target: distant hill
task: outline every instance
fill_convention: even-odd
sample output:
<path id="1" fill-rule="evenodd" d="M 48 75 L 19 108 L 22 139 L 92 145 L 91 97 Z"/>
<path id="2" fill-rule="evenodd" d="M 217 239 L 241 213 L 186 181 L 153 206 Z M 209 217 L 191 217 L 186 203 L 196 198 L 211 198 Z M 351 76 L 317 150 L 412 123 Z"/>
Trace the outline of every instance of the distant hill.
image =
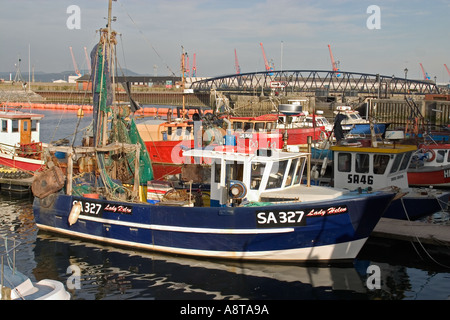
<path id="1" fill-rule="evenodd" d="M 35 82 L 52 82 L 58 80 L 66 80 L 67 82 L 69 76 L 75 76 L 76 74 L 72 71 L 64 71 L 62 72 L 56 73 L 34 72 L 34 78 Z M 17 72 L 13 72 L 0 72 L 0 79 L 5 79 L 3 80 L 9 81 L 11 75 L 11 79 L 14 80 Z M 148 74 L 139 74 L 127 69 L 123 69 L 123 73 L 128 76 L 145 76 Z M 29 78 L 28 72 L 21 72 L 22 78 L 23 81 L 27 82 Z"/>

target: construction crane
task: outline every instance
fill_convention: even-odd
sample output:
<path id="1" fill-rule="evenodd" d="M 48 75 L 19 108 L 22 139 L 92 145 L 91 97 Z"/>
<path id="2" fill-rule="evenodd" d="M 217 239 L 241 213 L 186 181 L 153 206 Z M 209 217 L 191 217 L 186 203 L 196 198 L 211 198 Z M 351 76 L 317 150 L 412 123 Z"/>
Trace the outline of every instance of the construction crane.
<path id="1" fill-rule="evenodd" d="M 274 70 L 273 66 L 270 66 L 266 57 L 265 51 L 264 50 L 263 43 L 260 43 L 261 48 L 262 50 L 265 66 L 266 71 L 272 71 Z"/>
<path id="2" fill-rule="evenodd" d="M 85 56 L 86 60 L 86 62 L 89 72 L 90 75 L 91 73 L 91 65 L 87 51 L 87 49 L 88 48 L 84 47 Z"/>
<path id="3" fill-rule="evenodd" d="M 189 64 L 189 56 L 186 52 L 185 57 L 185 77 L 189 77 L 190 73 Z"/>
<path id="4" fill-rule="evenodd" d="M 235 48 L 234 52 L 235 50 L 235 64 L 236 74 L 240 74 L 241 72 L 240 66 L 239 63 L 237 53 Z"/>
<path id="5" fill-rule="evenodd" d="M 450 77 L 450 71 L 446 64 L 444 64 L 445 67 Z"/>
<path id="6" fill-rule="evenodd" d="M 78 68 L 73 52 L 71 45 L 70 47 L 69 47 L 72 58 L 75 71 L 75 73 L 79 76 L 81 76 L 81 73 Z"/>
<path id="7" fill-rule="evenodd" d="M 328 45 L 330 56 L 332 66 L 332 70 L 335 72 L 337 72 L 336 75 L 338 77 L 340 76 L 339 69 L 336 62 L 335 62 L 332 52 L 331 47 L 332 46 Z"/>
<path id="8" fill-rule="evenodd" d="M 420 65 L 423 75 L 425 81 L 426 80 L 430 80 L 430 76 L 428 74 L 425 70 L 421 62 Z"/>
<path id="9" fill-rule="evenodd" d="M 192 77 L 196 77 L 197 68 L 196 65 L 196 53 L 194 53 L 193 58 L 192 74 Z"/>

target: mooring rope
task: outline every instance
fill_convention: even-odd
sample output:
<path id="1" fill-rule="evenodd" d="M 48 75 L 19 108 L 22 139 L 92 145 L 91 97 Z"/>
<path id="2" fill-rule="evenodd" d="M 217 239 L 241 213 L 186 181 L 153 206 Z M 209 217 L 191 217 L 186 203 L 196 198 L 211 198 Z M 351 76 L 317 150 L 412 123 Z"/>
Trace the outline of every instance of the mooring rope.
<path id="1" fill-rule="evenodd" d="M 425 253 L 432 261 L 441 266 L 446 268 L 450 268 L 450 266 L 443 264 L 434 259 L 424 246 L 422 242 L 416 233 L 414 236 L 416 240 L 422 249 Z M 406 207 L 403 200 L 403 196 L 401 199 L 401 202 L 406 216 L 408 221 L 411 223 L 413 221 L 411 221 L 406 209 Z M 422 258 L 415 245 L 414 246 L 414 242 L 411 242 L 415 250 L 419 256 L 420 257 Z M 436 198 L 438 201 L 437 197 Z"/>

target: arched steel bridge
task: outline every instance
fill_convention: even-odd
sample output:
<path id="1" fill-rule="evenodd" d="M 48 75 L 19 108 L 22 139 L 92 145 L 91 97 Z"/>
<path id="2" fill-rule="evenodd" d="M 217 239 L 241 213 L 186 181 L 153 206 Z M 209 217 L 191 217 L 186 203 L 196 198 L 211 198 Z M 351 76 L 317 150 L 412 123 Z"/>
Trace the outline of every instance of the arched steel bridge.
<path id="1" fill-rule="evenodd" d="M 282 71 L 272 71 L 248 73 L 229 75 L 205 79 L 193 82 L 190 87 L 195 92 L 209 92 L 212 90 L 222 91 L 253 92 L 256 90 L 283 90 L 286 92 L 313 92 L 321 94 L 335 93 L 347 95 L 362 93 L 378 95 L 409 94 L 434 94 L 439 93 L 439 89 L 434 82 L 408 79 L 382 75 L 351 72 L 335 71 L 305 70 L 284 70 Z"/>

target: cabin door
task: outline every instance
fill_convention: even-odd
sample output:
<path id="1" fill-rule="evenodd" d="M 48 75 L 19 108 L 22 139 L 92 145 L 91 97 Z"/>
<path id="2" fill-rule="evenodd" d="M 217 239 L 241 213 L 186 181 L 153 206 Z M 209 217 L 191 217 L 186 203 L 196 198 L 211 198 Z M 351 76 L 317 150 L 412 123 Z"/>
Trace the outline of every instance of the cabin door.
<path id="1" fill-rule="evenodd" d="M 29 119 L 22 119 L 20 122 L 20 143 L 23 144 L 27 144 L 31 143 L 31 120 Z"/>

